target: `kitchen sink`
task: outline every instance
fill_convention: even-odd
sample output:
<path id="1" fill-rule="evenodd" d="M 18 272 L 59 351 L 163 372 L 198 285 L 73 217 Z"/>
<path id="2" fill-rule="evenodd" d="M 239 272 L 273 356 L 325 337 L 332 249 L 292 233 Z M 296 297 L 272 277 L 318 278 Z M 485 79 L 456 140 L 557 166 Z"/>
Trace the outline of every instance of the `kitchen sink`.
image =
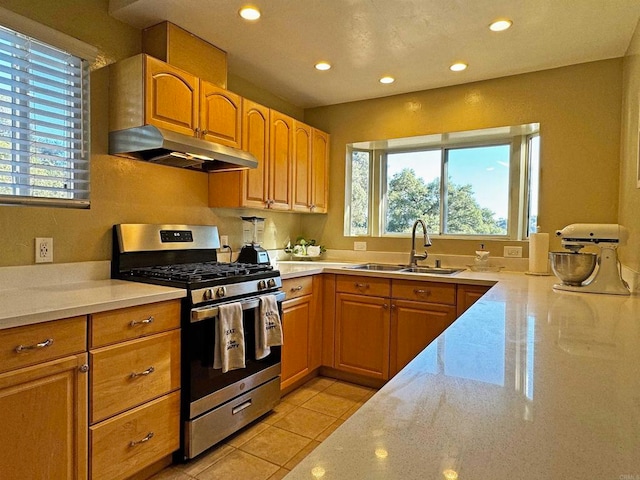
<path id="1" fill-rule="evenodd" d="M 371 263 L 367 264 L 347 267 L 345 268 L 357 270 L 382 271 L 399 271 L 403 270 L 407 267 L 402 265 L 380 264 Z"/>
<path id="2" fill-rule="evenodd" d="M 452 275 L 460 272 L 464 270 L 463 268 L 458 268 L 436 267 L 419 267 L 411 267 L 403 268 L 400 272 L 416 273 L 429 274 Z"/>

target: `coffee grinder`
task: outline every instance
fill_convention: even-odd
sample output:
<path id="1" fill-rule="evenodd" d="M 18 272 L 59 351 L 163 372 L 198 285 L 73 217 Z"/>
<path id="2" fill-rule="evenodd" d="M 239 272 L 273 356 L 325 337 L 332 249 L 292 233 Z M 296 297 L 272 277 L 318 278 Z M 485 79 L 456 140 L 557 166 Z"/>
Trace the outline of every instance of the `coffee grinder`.
<path id="1" fill-rule="evenodd" d="M 269 264 L 270 260 L 267 251 L 259 245 L 262 243 L 264 232 L 264 224 L 265 218 L 253 216 L 249 217 L 241 217 L 243 221 L 243 240 L 244 246 L 242 247 L 238 257 L 237 262 L 241 263 L 258 264 Z"/>

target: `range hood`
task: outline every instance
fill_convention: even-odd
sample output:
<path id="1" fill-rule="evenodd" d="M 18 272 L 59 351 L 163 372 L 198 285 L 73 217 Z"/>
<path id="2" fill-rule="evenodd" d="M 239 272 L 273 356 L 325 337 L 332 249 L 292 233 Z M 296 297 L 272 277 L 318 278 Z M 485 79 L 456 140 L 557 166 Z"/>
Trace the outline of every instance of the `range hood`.
<path id="1" fill-rule="evenodd" d="M 156 127 L 153 124 L 109 132 L 109 154 L 121 156 L 177 167 L 197 169 L 205 171 L 221 171 L 256 168 L 258 163 L 255 157 L 249 153 L 242 150 L 218 144 Z"/>

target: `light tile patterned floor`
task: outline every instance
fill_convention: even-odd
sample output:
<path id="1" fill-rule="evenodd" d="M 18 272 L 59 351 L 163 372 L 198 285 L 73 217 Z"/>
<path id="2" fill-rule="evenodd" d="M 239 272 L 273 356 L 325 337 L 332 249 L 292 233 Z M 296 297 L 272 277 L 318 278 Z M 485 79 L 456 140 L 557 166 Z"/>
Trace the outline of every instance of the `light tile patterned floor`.
<path id="1" fill-rule="evenodd" d="M 286 474 L 327 437 L 375 393 L 373 389 L 323 377 L 317 377 L 283 398 L 280 404 L 270 413 L 188 463 L 171 466 L 154 476 L 151 480 L 275 480 L 282 479 Z"/>

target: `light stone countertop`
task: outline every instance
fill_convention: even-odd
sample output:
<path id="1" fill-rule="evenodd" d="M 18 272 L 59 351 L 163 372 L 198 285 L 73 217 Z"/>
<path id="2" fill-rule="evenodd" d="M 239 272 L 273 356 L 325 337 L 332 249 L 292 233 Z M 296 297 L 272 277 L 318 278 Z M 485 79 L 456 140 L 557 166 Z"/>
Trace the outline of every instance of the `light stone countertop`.
<path id="1" fill-rule="evenodd" d="M 286 476 L 287 480 L 308 479 L 426 479 L 495 480 L 532 479 L 619 480 L 640 479 L 640 298 L 553 291 L 554 278 L 503 272 L 489 275 L 463 271 L 447 281 L 497 281 L 496 285 Z M 344 270 L 327 266 L 324 272 L 339 273 Z M 284 277 L 288 267 L 280 267 Z"/>
<path id="2" fill-rule="evenodd" d="M 185 291 L 181 289 L 126 281 L 109 279 L 109 262 L 85 262 L 76 264 L 55 264 L 43 266 L 8 267 L 0 268 L 0 330 L 13 327 L 26 325 L 75 316 L 181 298 L 185 296 Z"/>

